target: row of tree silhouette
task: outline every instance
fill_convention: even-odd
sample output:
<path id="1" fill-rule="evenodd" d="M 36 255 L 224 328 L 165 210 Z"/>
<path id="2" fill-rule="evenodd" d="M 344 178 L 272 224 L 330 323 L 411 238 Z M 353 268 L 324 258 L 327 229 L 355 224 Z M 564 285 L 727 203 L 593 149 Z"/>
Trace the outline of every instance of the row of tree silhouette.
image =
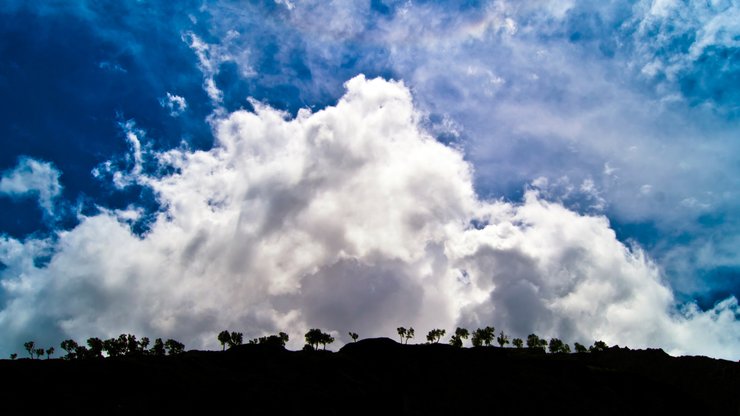
<path id="1" fill-rule="evenodd" d="M 488 326 L 484 328 L 479 328 L 471 333 L 466 329 L 458 327 L 448 343 L 454 347 L 463 348 L 463 340 L 470 338 L 473 347 L 489 346 L 493 344 L 494 340 L 503 348 L 510 343 L 517 348 L 524 348 L 525 341 L 520 338 L 511 339 L 502 330 L 496 337 L 494 327 Z M 553 338 L 549 341 L 531 333 L 526 340 L 526 348 L 543 350 L 547 349 L 552 353 L 571 353 L 570 345 L 557 338 Z M 303 350 L 317 350 L 320 343 L 325 350 L 327 345 L 336 341 L 332 335 L 315 328 L 310 330 L 304 335 L 306 343 Z M 219 333 L 218 338 L 223 351 L 228 344 L 229 348 L 242 344 L 242 333 L 225 330 Z M 285 346 L 289 339 L 287 333 L 281 332 L 277 335 L 272 335 L 253 339 L 248 342 L 251 344 L 267 344 L 281 346 Z M 574 343 L 575 352 L 580 353 L 598 351 L 603 351 L 609 347 L 602 341 L 595 341 L 591 347 L 587 348 L 578 342 Z M 439 343 L 446 333 L 445 329 L 431 329 L 426 336 L 427 343 Z M 401 342 L 405 344 L 416 335 L 413 327 L 408 328 L 400 327 L 396 329 Z M 348 332 L 350 337 L 355 343 L 359 337 L 358 333 Z"/>
<path id="2" fill-rule="evenodd" d="M 46 349 L 42 348 L 36 348 L 36 345 L 34 341 L 29 341 L 24 343 L 24 347 L 29 354 L 32 359 L 36 356 L 36 358 L 40 358 L 45 354 L 48 360 L 55 352 L 55 349 L 52 347 Z M 9 356 L 13 360 L 17 358 L 17 353 L 13 353 Z"/>
<path id="3" fill-rule="evenodd" d="M 272 345 L 284 347 L 289 340 L 289 335 L 281 331 L 279 334 L 266 336 L 255 338 L 249 341 L 248 344 Z M 242 345 L 243 341 L 243 334 L 239 332 L 229 332 L 227 329 L 219 333 L 217 337 L 218 341 L 222 344 L 222 351 L 226 349 L 227 344 L 231 348 L 235 346 Z"/>
<path id="4" fill-rule="evenodd" d="M 79 345 L 76 341 L 69 339 L 62 341 L 60 346 L 67 353 L 63 358 L 70 360 L 77 359 L 85 359 L 104 358 L 103 352 L 109 357 L 140 355 L 162 356 L 179 354 L 185 351 L 185 345 L 171 338 L 164 341 L 160 338 L 155 339 L 153 346 L 149 348 L 150 340 L 147 336 L 137 340 L 136 336 L 131 334 L 122 334 L 117 338 L 102 340 L 96 337 L 92 337 L 87 340 L 87 346 Z M 45 352 L 48 360 L 55 350 L 52 346 L 47 349 L 37 348 L 34 341 L 23 343 L 31 358 L 40 358 Z M 11 354 L 11 359 L 17 358 L 17 354 Z"/>
<path id="5" fill-rule="evenodd" d="M 164 340 L 157 338 L 149 349 L 150 340 L 146 336 L 137 341 L 136 335 L 122 334 L 118 337 L 104 340 L 94 337 L 87 339 L 87 346 L 81 345 L 70 339 L 61 342 L 61 348 L 66 351 L 65 359 L 82 359 L 103 358 L 104 354 L 109 357 L 140 355 L 162 356 L 178 354 L 184 352 L 185 345 L 173 339 Z M 448 344 L 462 349 L 464 340 L 470 338 L 473 347 L 490 346 L 496 341 L 501 348 L 510 343 L 517 348 L 524 348 L 525 341 L 520 338 L 511 339 L 503 330 L 496 336 L 494 327 L 477 328 L 472 334 L 467 329 L 457 327 Z M 526 340 L 526 348 L 543 350 L 547 349 L 552 353 L 571 353 L 570 345 L 557 338 L 553 338 L 549 341 L 531 333 Z M 316 350 L 320 344 L 324 348 L 335 341 L 334 336 L 315 328 L 309 330 L 304 336 L 306 343 L 303 350 Z M 225 330 L 219 333 L 217 337 L 222 346 L 222 351 L 243 344 L 243 333 Z M 271 345 L 284 347 L 289 340 L 288 333 L 280 332 L 279 334 L 260 337 L 249 340 L 248 344 Z M 45 354 L 48 360 L 55 352 L 54 348 L 38 348 L 33 340 L 23 344 L 31 358 L 40 358 Z M 575 352 L 580 353 L 606 350 L 607 346 L 603 341 L 597 341 L 588 349 L 583 344 L 574 343 Z M 438 344 L 445 335 L 447 330 L 435 328 L 429 331 L 426 338 L 428 344 Z M 405 344 L 416 335 L 414 328 L 398 327 L 397 331 L 401 342 Z M 349 332 L 350 337 L 355 343 L 359 337 L 357 333 Z M 16 359 L 18 354 L 12 353 L 9 358 Z"/>
<path id="6" fill-rule="evenodd" d="M 309 349 L 313 350 L 317 349 L 320 343 L 325 350 L 326 345 L 333 343 L 336 340 L 330 334 L 322 332 L 320 329 L 310 329 L 305 335 L 306 345 L 303 349 Z M 281 331 L 279 334 L 260 337 L 250 340 L 248 344 L 269 345 L 284 347 L 289 340 L 289 335 Z M 224 330 L 219 333 L 217 337 L 222 346 L 222 352 L 227 346 L 230 348 L 243 344 L 243 333 Z M 354 333 L 349 334 L 355 341 L 359 336 Z"/>
<path id="7" fill-rule="evenodd" d="M 520 338 L 511 339 L 503 330 L 496 337 L 494 327 L 488 326 L 486 327 L 477 329 L 471 333 L 467 329 L 458 327 L 449 340 L 449 344 L 459 348 L 463 347 L 463 340 L 470 338 L 473 347 L 489 346 L 493 344 L 494 340 L 498 343 L 500 347 L 504 347 L 510 343 L 517 348 L 524 348 L 525 341 Z M 545 339 L 541 338 L 535 334 L 529 334 L 526 340 L 526 344 L 527 348 L 544 350 L 547 348 L 552 353 L 570 353 L 571 350 L 568 344 L 557 338 L 552 338 L 549 342 Z M 602 351 L 608 348 L 607 344 L 602 341 L 595 341 L 591 347 L 587 348 L 583 345 L 577 342 L 574 343 L 575 352 L 580 353 Z M 442 329 L 431 329 L 426 336 L 427 343 L 439 343 L 442 337 L 446 334 L 446 330 Z M 415 332 L 412 326 L 407 329 L 403 327 L 398 327 L 397 332 L 402 343 L 408 343 L 409 339 L 414 338 Z M 353 334 L 356 341 L 356 334 Z"/>

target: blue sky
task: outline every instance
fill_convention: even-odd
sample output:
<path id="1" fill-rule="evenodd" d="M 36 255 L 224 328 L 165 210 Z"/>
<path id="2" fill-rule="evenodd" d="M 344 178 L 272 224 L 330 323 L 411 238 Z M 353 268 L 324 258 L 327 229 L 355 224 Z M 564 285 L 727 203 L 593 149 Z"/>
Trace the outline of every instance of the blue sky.
<path id="1" fill-rule="evenodd" d="M 425 327 L 492 324 L 521 338 L 533 331 L 584 343 L 600 337 L 612 343 L 662 347 L 674 353 L 699 353 L 736 359 L 740 356 L 737 296 L 740 291 L 738 167 L 740 163 L 740 5 L 735 1 L 494 1 L 448 2 L 402 1 L 319 2 L 289 0 L 248 2 L 4 2 L 0 9 L 1 172 L 0 187 L 0 326 L 5 334 L 0 353 L 11 353 L 28 338 L 56 345 L 61 339 L 135 332 L 151 336 L 177 336 L 193 347 L 210 347 L 222 327 L 238 328 L 251 335 L 321 326 L 338 334 L 383 335 L 402 323 Z M 641 331 L 631 327 L 629 315 L 653 315 L 654 323 Z M 694 332 L 717 336 L 693 341 Z M 380 111 L 398 106 L 397 115 Z"/>

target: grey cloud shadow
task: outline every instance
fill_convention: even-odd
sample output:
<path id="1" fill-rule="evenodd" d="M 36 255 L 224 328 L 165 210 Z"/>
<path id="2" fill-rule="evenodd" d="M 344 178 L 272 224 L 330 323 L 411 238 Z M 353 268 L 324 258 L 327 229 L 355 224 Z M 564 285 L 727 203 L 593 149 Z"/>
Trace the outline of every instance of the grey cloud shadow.
<path id="1" fill-rule="evenodd" d="M 340 337 L 347 340 L 346 331 L 354 331 L 362 335 L 375 333 L 385 326 L 412 319 L 416 316 L 422 305 L 423 289 L 406 271 L 407 265 L 399 260 L 384 258 L 376 258 L 371 262 L 363 262 L 356 259 L 348 258 L 322 268 L 315 273 L 304 277 L 300 294 L 284 296 L 274 302 L 278 309 L 298 309 L 304 312 L 303 318 L 308 325 L 339 331 Z"/>
<path id="2" fill-rule="evenodd" d="M 466 262 L 474 262 L 482 270 L 489 270 L 491 274 L 479 280 L 489 280 L 494 287 L 485 301 L 466 310 L 459 321 L 461 325 L 472 327 L 491 324 L 517 336 L 524 336 L 532 332 L 549 328 L 553 322 L 552 314 L 545 305 L 547 294 L 542 279 L 534 259 L 516 249 L 498 250 L 488 246 L 482 246 L 472 255 L 467 258 Z"/>

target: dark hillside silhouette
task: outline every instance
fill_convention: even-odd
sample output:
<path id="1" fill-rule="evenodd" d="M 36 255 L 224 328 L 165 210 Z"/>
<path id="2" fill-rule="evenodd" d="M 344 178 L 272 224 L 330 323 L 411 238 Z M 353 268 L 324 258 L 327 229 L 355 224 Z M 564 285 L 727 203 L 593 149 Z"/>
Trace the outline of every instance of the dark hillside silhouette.
<path id="1" fill-rule="evenodd" d="M 349 343 L 336 352 L 320 350 L 289 351 L 276 342 L 236 345 L 226 351 L 190 351 L 175 355 L 158 356 L 153 354 L 120 356 L 101 360 L 23 359 L 0 361 L 3 384 L 0 389 L 7 414 L 64 413 L 94 414 L 181 414 L 230 412 L 240 414 L 304 414 L 345 415 L 348 409 L 361 409 L 362 413 L 423 415 L 440 414 L 538 414 L 610 415 L 633 414 L 739 414 L 740 363 L 701 357 L 672 357 L 659 350 L 631 350 L 615 347 L 589 353 L 549 354 L 541 348 L 503 348 L 497 347 L 461 348 L 445 343 L 405 345 L 386 337 Z M 27 387 L 40 382 L 55 387 L 44 391 L 43 400 L 37 391 Z"/>

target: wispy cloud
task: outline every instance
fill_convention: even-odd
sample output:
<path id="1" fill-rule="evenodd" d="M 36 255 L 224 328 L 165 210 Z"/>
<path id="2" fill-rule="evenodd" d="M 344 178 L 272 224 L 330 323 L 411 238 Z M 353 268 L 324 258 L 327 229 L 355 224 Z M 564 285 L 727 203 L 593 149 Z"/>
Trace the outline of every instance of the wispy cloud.
<path id="1" fill-rule="evenodd" d="M 160 105 L 165 108 L 169 110 L 169 114 L 173 117 L 177 117 L 187 109 L 187 102 L 185 98 L 181 96 L 167 92 L 166 97 L 160 98 Z"/>
<path id="2" fill-rule="evenodd" d="M 61 193 L 63 189 L 59 181 L 60 173 L 51 163 L 46 162 L 27 157 L 21 157 L 15 167 L 2 173 L 0 177 L 0 195 L 4 195 L 12 198 L 31 197 L 37 198 L 40 207 L 49 215 L 54 214 L 54 201 Z"/>

